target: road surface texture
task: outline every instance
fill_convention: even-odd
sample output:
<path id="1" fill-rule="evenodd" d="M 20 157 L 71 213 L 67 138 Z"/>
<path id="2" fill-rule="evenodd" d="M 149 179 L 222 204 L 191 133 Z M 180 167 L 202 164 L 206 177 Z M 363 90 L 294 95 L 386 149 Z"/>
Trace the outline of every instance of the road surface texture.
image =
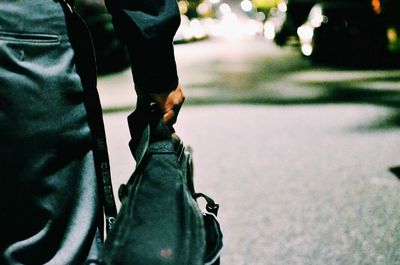
<path id="1" fill-rule="evenodd" d="M 312 66 L 293 47 L 278 48 L 264 40 L 248 40 L 233 42 L 212 40 L 177 46 L 176 51 L 181 81 L 186 89 L 188 100 L 182 109 L 176 129 L 181 138 L 194 149 L 195 169 L 195 183 L 197 190 L 208 194 L 221 204 L 220 217 L 225 241 L 221 265 L 400 265 L 400 182 L 397 176 L 400 165 L 399 69 L 353 69 Z M 134 105 L 135 98 L 129 70 L 101 78 L 99 84 L 105 115 L 115 189 L 128 178 L 134 166 L 127 144 L 129 137 L 125 118 Z"/>

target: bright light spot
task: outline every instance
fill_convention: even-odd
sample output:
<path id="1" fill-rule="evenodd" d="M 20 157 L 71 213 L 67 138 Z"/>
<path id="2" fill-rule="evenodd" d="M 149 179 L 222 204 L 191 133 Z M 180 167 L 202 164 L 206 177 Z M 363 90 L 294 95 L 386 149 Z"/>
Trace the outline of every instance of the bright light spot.
<path id="1" fill-rule="evenodd" d="M 200 39 L 206 37 L 206 32 L 200 21 L 197 19 L 193 19 L 192 21 L 191 19 L 190 26 L 191 28 L 194 36 L 196 39 Z"/>
<path id="2" fill-rule="evenodd" d="M 205 15 L 210 12 L 211 9 L 209 5 L 203 2 L 204 3 L 199 4 L 196 10 L 200 15 Z"/>
<path id="3" fill-rule="evenodd" d="M 218 23 L 217 20 L 210 18 L 205 18 L 203 21 L 203 26 L 205 30 L 207 35 L 214 36 L 218 36 L 219 34 L 218 25 L 217 27 Z"/>
<path id="4" fill-rule="evenodd" d="M 224 3 L 222 4 L 221 4 L 219 8 L 220 12 L 224 15 L 226 15 L 230 13 L 232 13 L 231 8 L 228 4 Z"/>
<path id="5" fill-rule="evenodd" d="M 313 28 L 307 25 L 303 25 L 297 29 L 297 33 L 301 40 L 302 41 L 306 41 L 308 42 L 312 40 L 314 34 L 313 29 Z"/>
<path id="6" fill-rule="evenodd" d="M 301 50 L 304 55 L 306 56 L 310 56 L 312 54 L 313 50 L 313 48 L 311 44 L 305 44 L 301 46 Z"/>
<path id="7" fill-rule="evenodd" d="M 266 17 L 266 15 L 262 12 L 257 12 L 255 16 L 256 20 L 261 21 L 265 21 Z"/>
<path id="8" fill-rule="evenodd" d="M 192 40 L 193 38 L 194 37 L 192 32 L 191 29 L 188 28 L 186 29 L 182 32 L 183 39 L 186 41 Z"/>
<path id="9" fill-rule="evenodd" d="M 280 11 L 284 13 L 287 11 L 287 6 L 285 2 L 280 2 L 278 5 L 279 12 Z"/>
<path id="10" fill-rule="evenodd" d="M 380 14 L 381 12 L 381 1 L 379 0 L 372 0 L 371 4 L 373 9 L 376 14 Z"/>
<path id="11" fill-rule="evenodd" d="M 242 10 L 246 12 L 250 12 L 253 8 L 253 5 L 251 1 L 249 0 L 243 0 L 240 5 L 241 5 Z"/>
<path id="12" fill-rule="evenodd" d="M 261 34 L 263 30 L 263 27 L 262 22 L 257 21 L 253 19 L 248 19 L 250 20 L 245 21 L 244 26 L 244 32 L 245 36 L 249 36 L 250 37 L 255 36 L 260 33 Z"/>
<path id="13" fill-rule="evenodd" d="M 395 43 L 398 39 L 398 34 L 395 28 L 392 27 L 387 29 L 387 36 L 389 43 Z"/>
<path id="14" fill-rule="evenodd" d="M 249 37 L 253 37 L 258 34 L 262 34 L 263 30 L 263 23 L 259 21 L 252 19 L 238 18 L 237 14 L 231 13 L 222 17 L 218 25 L 218 30 L 214 32 L 214 36 L 220 36 L 228 40 L 236 40 L 245 38 Z"/>
<path id="15" fill-rule="evenodd" d="M 321 6 L 317 4 L 317 5 L 314 6 L 310 11 L 310 17 L 317 16 L 321 16 L 322 14 L 322 8 Z"/>
<path id="16" fill-rule="evenodd" d="M 188 3 L 184 1 L 179 1 L 178 4 L 179 9 L 181 14 L 183 15 L 187 13 L 188 9 Z"/>
<path id="17" fill-rule="evenodd" d="M 220 1 L 221 0 L 209 0 L 211 4 L 218 4 Z"/>
<path id="18" fill-rule="evenodd" d="M 324 17 L 321 15 L 317 16 L 316 16 L 312 18 L 310 22 L 313 26 L 317 28 L 321 26 L 322 22 L 324 21 Z"/>
<path id="19" fill-rule="evenodd" d="M 221 21 L 220 30 L 221 35 L 228 39 L 237 39 L 241 37 L 241 32 L 238 30 L 240 27 L 237 16 L 233 13 L 223 16 L 223 17 Z"/>
<path id="20" fill-rule="evenodd" d="M 181 23 L 177 31 L 174 39 L 178 41 L 188 41 L 192 40 L 194 36 L 193 35 L 192 30 L 190 26 L 190 21 L 188 17 L 184 15 L 182 16 L 181 17 Z"/>
<path id="21" fill-rule="evenodd" d="M 327 17 L 323 15 L 323 13 L 322 9 L 320 5 L 316 5 L 311 9 L 308 20 L 314 27 L 320 27 L 322 23 L 326 23 L 328 19 Z"/>
<path id="22" fill-rule="evenodd" d="M 275 27 L 273 23 L 269 21 L 267 21 L 264 26 L 264 35 L 266 39 L 273 40 L 275 36 L 276 32 L 275 34 Z"/>

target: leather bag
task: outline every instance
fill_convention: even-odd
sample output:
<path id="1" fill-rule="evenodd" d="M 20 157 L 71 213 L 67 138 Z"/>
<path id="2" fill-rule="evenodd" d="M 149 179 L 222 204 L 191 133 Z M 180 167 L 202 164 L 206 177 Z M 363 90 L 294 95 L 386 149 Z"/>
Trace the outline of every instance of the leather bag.
<path id="1" fill-rule="evenodd" d="M 131 132 L 130 148 L 137 164 L 134 172 L 126 185 L 121 186 L 119 193 L 122 204 L 120 211 L 114 224 L 105 241 L 105 263 L 112 265 L 188 265 L 219 264 L 219 257 L 222 246 L 222 234 L 216 216 L 219 206 L 209 197 L 200 193 L 195 193 L 193 186 L 193 172 L 190 148 L 184 146 L 182 142 L 162 120 L 161 112 L 154 107 L 147 109 L 137 110 L 128 117 L 128 122 Z M 196 201 L 200 197 L 205 198 L 207 205 L 205 211 L 201 211 Z"/>

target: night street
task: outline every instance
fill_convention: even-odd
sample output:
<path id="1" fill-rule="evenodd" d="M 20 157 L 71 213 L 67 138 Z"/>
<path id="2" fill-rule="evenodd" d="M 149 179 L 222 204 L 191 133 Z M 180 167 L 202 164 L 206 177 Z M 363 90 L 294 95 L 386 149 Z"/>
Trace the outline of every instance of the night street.
<path id="1" fill-rule="evenodd" d="M 195 165 L 195 186 L 197 190 L 210 195 L 221 205 L 219 217 L 224 235 L 224 247 L 221 261 L 222 265 L 393 265 L 400 264 L 400 124 L 400 69 L 358 69 L 341 67 L 315 66 L 306 60 L 294 46 L 281 48 L 261 38 L 235 40 L 213 39 L 175 46 L 180 80 L 185 90 L 187 98 L 175 129 L 185 143 L 193 146 Z M 134 161 L 128 148 L 129 134 L 125 118 L 134 107 L 135 98 L 130 69 L 122 72 L 99 78 L 99 86 L 105 117 L 115 191 L 129 177 L 134 167 Z"/>

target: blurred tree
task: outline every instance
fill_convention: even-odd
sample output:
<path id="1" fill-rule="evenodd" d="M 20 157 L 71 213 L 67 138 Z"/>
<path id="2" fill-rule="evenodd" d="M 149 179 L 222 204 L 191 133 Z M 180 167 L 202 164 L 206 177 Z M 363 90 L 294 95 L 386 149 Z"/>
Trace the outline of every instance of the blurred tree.
<path id="1" fill-rule="evenodd" d="M 257 11 L 260 11 L 266 13 L 264 14 L 268 14 L 268 13 L 270 9 L 277 6 L 280 1 L 281 0 L 252 0 L 254 6 L 256 7 Z"/>
<path id="2" fill-rule="evenodd" d="M 188 9 L 186 15 L 190 18 L 188 19 L 197 18 L 199 15 L 197 11 L 198 6 L 204 1 L 202 0 L 189 0 L 188 3 Z"/>

